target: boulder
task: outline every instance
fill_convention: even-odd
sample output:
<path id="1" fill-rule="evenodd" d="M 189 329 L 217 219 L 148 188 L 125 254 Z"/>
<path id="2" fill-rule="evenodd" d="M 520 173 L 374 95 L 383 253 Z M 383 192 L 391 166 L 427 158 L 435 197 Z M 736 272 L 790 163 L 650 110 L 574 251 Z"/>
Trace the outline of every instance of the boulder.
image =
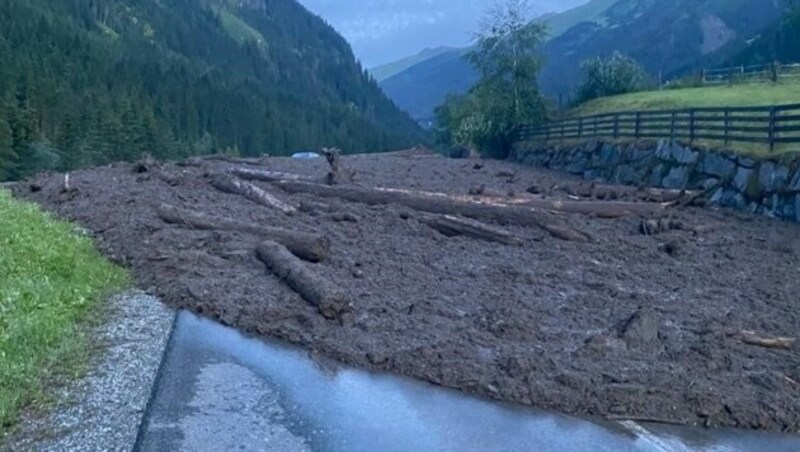
<path id="1" fill-rule="evenodd" d="M 620 336 L 626 343 L 629 349 L 654 352 L 662 349 L 662 344 L 659 337 L 660 321 L 657 315 L 652 309 L 645 307 L 641 307 L 626 321 L 621 330 Z"/>
<path id="2" fill-rule="evenodd" d="M 684 166 L 678 166 L 670 169 L 669 173 L 664 178 L 661 184 L 662 187 L 669 189 L 686 189 L 689 179 L 689 169 Z"/>
<path id="3" fill-rule="evenodd" d="M 704 190 L 708 190 L 714 187 L 720 183 L 720 180 L 714 177 L 707 177 L 709 178 L 704 178 L 698 181 L 694 185 L 695 189 Z"/>
<path id="4" fill-rule="evenodd" d="M 686 165 L 696 163 L 699 157 L 699 153 L 689 148 L 683 146 L 676 142 L 662 141 L 656 151 L 656 156 L 665 161 L 678 163 Z"/>
<path id="5" fill-rule="evenodd" d="M 463 145 L 456 145 L 450 148 L 449 154 L 450 158 L 459 159 L 469 159 L 480 158 L 480 154 L 475 150 Z"/>
<path id="6" fill-rule="evenodd" d="M 658 164 L 653 168 L 650 179 L 650 186 L 655 187 L 660 187 L 661 183 L 664 173 L 664 164 Z"/>
<path id="7" fill-rule="evenodd" d="M 706 152 L 700 163 L 699 170 L 702 173 L 718 177 L 718 178 L 727 179 L 733 176 L 736 169 L 736 163 L 722 154 L 715 152 Z"/>
<path id="8" fill-rule="evenodd" d="M 754 170 L 740 165 L 734 177 L 734 187 L 741 192 L 745 192 L 748 188 L 749 182 Z"/>
<path id="9" fill-rule="evenodd" d="M 737 159 L 737 161 L 738 165 L 747 168 L 755 168 L 755 167 L 757 163 L 754 159 L 748 157 L 740 156 Z"/>
<path id="10" fill-rule="evenodd" d="M 795 211 L 795 217 L 794 221 L 800 223 L 800 194 L 796 194 L 795 197 L 794 201 Z"/>
<path id="11" fill-rule="evenodd" d="M 788 189 L 794 192 L 800 192 L 800 169 L 799 167 L 796 171 L 791 183 Z"/>
<path id="12" fill-rule="evenodd" d="M 739 209 L 743 209 L 748 206 L 746 200 L 742 194 L 735 190 L 729 189 L 725 189 L 719 188 L 710 199 L 712 203 L 725 207 Z"/>
<path id="13" fill-rule="evenodd" d="M 770 161 L 765 161 L 760 164 L 758 181 L 759 183 L 759 187 L 762 193 L 774 193 L 785 187 L 788 181 L 789 170 L 786 166 Z"/>
<path id="14" fill-rule="evenodd" d="M 599 165 L 606 167 L 610 167 L 615 166 L 619 164 L 621 159 L 620 151 L 616 146 L 607 143 L 602 145 L 599 154 Z"/>

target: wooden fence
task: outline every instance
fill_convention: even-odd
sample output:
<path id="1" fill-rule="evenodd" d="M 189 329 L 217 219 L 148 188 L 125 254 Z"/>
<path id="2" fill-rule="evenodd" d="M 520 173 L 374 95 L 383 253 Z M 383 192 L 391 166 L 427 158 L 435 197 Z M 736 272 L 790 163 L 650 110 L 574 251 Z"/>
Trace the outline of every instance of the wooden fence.
<path id="1" fill-rule="evenodd" d="M 561 120 L 542 125 L 526 125 L 521 127 L 518 138 L 523 141 L 545 141 L 598 138 L 629 139 L 669 139 L 693 142 L 699 140 L 720 142 L 728 145 L 733 142 L 764 144 L 773 152 L 777 144 L 800 143 L 800 104 L 787 105 L 756 107 L 695 108 L 691 109 L 653 111 L 619 112 Z"/>
<path id="2" fill-rule="evenodd" d="M 739 66 L 725 68 L 705 69 L 701 72 L 701 80 L 703 84 L 718 84 L 755 81 L 759 80 L 776 82 L 786 78 L 800 77 L 800 64 L 782 64 L 777 62 L 772 64 L 761 65 Z"/>

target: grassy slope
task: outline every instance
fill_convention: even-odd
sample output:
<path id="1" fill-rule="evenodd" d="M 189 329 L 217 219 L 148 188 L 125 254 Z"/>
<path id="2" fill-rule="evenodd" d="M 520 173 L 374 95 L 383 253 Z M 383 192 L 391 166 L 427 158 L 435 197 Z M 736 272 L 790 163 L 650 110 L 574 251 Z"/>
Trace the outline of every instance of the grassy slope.
<path id="1" fill-rule="evenodd" d="M 111 291 L 120 289 L 128 283 L 126 273 L 103 259 L 94 248 L 90 238 L 77 236 L 69 223 L 55 220 L 34 205 L 14 200 L 8 192 L 0 189 L 0 306 L 0 437 L 13 425 L 20 409 L 25 405 L 42 401 L 44 384 L 56 377 L 74 375 L 85 361 L 87 338 L 85 333 L 88 322 L 96 318 L 101 309 L 101 302 Z"/>
<path id="2" fill-rule="evenodd" d="M 790 79 L 776 83 L 755 83 L 642 92 L 597 99 L 576 107 L 566 114 L 570 117 L 576 117 L 615 112 L 675 109 L 698 107 L 711 107 L 764 106 L 800 103 L 800 80 Z M 769 154 L 768 147 L 762 144 L 738 142 L 732 142 L 728 147 L 730 151 L 750 155 L 761 156 Z M 776 146 L 775 153 L 797 150 L 797 145 L 783 144 Z M 699 140 L 698 144 L 719 148 L 722 142 L 705 141 Z"/>
<path id="3" fill-rule="evenodd" d="M 604 98 L 593 100 L 577 107 L 570 112 L 570 116 L 582 116 L 609 112 L 704 107 L 743 106 L 759 106 L 800 103 L 800 81 L 786 81 L 778 83 L 756 83 L 694 88 L 642 92 Z"/>

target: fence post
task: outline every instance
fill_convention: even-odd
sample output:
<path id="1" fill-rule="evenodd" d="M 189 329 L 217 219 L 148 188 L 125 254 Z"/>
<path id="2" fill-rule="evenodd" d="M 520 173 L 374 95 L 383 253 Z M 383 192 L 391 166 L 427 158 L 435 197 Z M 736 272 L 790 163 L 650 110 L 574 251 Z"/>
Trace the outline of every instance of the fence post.
<path id="1" fill-rule="evenodd" d="M 578 132 L 578 137 L 581 138 L 582 138 L 583 132 L 583 117 L 581 117 L 580 119 L 579 117 Z"/>
<path id="2" fill-rule="evenodd" d="M 619 114 L 615 112 L 614 116 L 614 120 L 613 135 L 614 139 L 618 139 L 619 135 Z"/>
<path id="3" fill-rule="evenodd" d="M 596 138 L 598 137 L 598 123 L 599 119 L 596 115 L 592 120 L 593 124 L 593 137 Z"/>
<path id="4" fill-rule="evenodd" d="M 563 120 L 560 122 L 561 128 L 560 132 L 561 138 L 562 142 L 563 141 L 565 137 L 565 123 Z"/>
<path id="5" fill-rule="evenodd" d="M 552 125 L 553 124 L 549 122 L 544 126 L 545 130 L 545 141 L 548 142 L 550 141 L 550 132 Z"/>
<path id="6" fill-rule="evenodd" d="M 776 106 L 771 106 L 769 113 L 769 140 L 770 152 L 774 152 L 775 141 L 776 135 L 775 131 L 776 127 Z"/>
<path id="7" fill-rule="evenodd" d="M 727 107 L 724 113 L 724 146 L 728 146 L 730 142 L 730 111 Z"/>
<path id="8" fill-rule="evenodd" d="M 635 140 L 638 140 L 640 136 L 641 113 L 641 112 L 637 111 L 636 113 L 635 122 L 635 130 L 634 132 Z"/>
<path id="9" fill-rule="evenodd" d="M 695 110 L 693 107 L 689 112 L 689 127 L 690 143 L 693 143 L 695 139 Z"/>
<path id="10" fill-rule="evenodd" d="M 772 72 L 771 77 L 773 82 L 777 82 L 779 80 L 780 62 L 778 61 L 774 61 L 772 67 Z"/>

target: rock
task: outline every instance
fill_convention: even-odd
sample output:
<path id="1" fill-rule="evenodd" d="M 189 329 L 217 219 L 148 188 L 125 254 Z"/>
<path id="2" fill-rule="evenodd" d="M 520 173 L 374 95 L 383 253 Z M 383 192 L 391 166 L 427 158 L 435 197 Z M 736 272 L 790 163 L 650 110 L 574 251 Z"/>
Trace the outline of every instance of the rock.
<path id="1" fill-rule="evenodd" d="M 756 165 L 756 161 L 750 158 L 742 156 L 739 156 L 737 159 L 738 165 L 747 168 L 753 169 Z"/>
<path id="2" fill-rule="evenodd" d="M 663 177 L 664 171 L 664 164 L 659 164 L 654 167 L 652 173 L 651 172 L 650 185 L 653 187 L 659 187 L 661 183 Z"/>
<path id="3" fill-rule="evenodd" d="M 800 223 L 800 194 L 796 194 L 794 203 L 795 207 L 795 218 L 794 220 L 799 223 Z"/>
<path id="4" fill-rule="evenodd" d="M 579 162 L 572 163 L 571 165 L 567 166 L 566 171 L 571 174 L 574 175 L 582 175 L 585 169 L 585 164 L 581 161 L 577 161 Z"/>
<path id="5" fill-rule="evenodd" d="M 708 190 L 718 185 L 720 181 L 719 179 L 713 177 L 709 178 L 706 178 L 699 181 L 694 185 L 696 189 L 704 190 Z"/>
<path id="6" fill-rule="evenodd" d="M 480 154 L 475 150 L 463 145 L 456 145 L 451 148 L 449 152 L 450 158 L 459 159 L 469 159 L 480 158 Z"/>
<path id="7" fill-rule="evenodd" d="M 774 193 L 787 185 L 789 171 L 787 167 L 771 161 L 764 161 L 759 168 L 759 187 L 763 193 Z"/>
<path id="8" fill-rule="evenodd" d="M 657 316 L 653 310 L 645 307 L 640 307 L 625 323 L 621 331 L 621 336 L 625 341 L 629 348 L 647 351 L 655 351 L 661 349 L 662 345 L 659 336 L 660 322 Z"/>
<path id="9" fill-rule="evenodd" d="M 631 154 L 631 160 L 638 163 L 642 164 L 647 165 L 649 161 L 655 157 L 655 150 L 652 148 L 644 148 L 646 149 L 638 148 L 634 148 Z"/>
<path id="10" fill-rule="evenodd" d="M 727 179 L 733 176 L 736 169 L 736 163 L 718 152 L 706 152 L 700 163 L 699 170 L 700 172 L 718 177 L 718 178 Z"/>
<path id="11" fill-rule="evenodd" d="M 656 156 L 661 159 L 668 162 L 674 162 L 682 164 L 691 164 L 696 163 L 699 157 L 699 153 L 681 145 L 676 142 L 662 141 L 656 152 Z"/>
<path id="12" fill-rule="evenodd" d="M 595 170 L 585 170 L 583 174 L 583 179 L 589 181 L 600 179 L 600 174 Z"/>
<path id="13" fill-rule="evenodd" d="M 799 167 L 796 171 L 791 183 L 789 187 L 789 190 L 795 192 L 800 192 L 800 169 Z"/>
<path id="14" fill-rule="evenodd" d="M 604 144 L 601 149 L 599 155 L 600 160 L 599 161 L 600 165 L 607 167 L 612 167 L 618 165 L 620 162 L 620 152 L 614 145 L 610 144 Z"/>
<path id="15" fill-rule="evenodd" d="M 742 194 L 735 190 L 719 188 L 712 196 L 710 200 L 711 203 L 725 207 L 743 209 L 747 206 L 746 200 Z"/>
<path id="16" fill-rule="evenodd" d="M 746 167 L 740 166 L 735 174 L 733 183 L 735 188 L 741 192 L 745 192 L 747 190 L 751 176 L 754 170 Z"/>
<path id="17" fill-rule="evenodd" d="M 683 166 L 679 166 L 677 167 L 671 168 L 669 172 L 662 182 L 661 186 L 668 189 L 686 189 L 689 179 L 689 171 L 687 167 Z"/>

